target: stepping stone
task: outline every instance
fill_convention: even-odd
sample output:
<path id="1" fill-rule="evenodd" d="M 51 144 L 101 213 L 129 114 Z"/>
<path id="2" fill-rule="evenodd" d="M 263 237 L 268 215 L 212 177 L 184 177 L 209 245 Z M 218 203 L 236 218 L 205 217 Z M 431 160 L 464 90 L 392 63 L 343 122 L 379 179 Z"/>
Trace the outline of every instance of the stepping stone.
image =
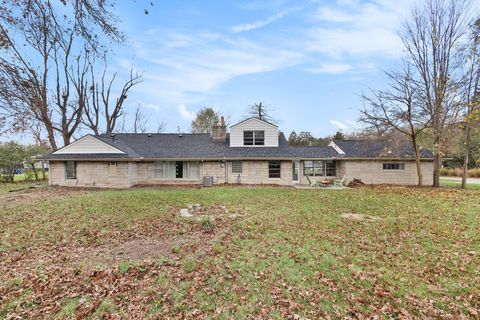
<path id="1" fill-rule="evenodd" d="M 193 216 L 187 208 L 182 208 L 179 213 L 180 217 L 187 218 L 193 217 Z"/>

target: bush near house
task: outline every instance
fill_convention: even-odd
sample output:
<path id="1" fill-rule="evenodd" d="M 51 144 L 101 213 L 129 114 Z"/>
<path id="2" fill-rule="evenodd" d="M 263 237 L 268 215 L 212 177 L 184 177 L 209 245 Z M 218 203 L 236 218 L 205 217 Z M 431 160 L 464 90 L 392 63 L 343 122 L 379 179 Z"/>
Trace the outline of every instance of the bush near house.
<path id="1" fill-rule="evenodd" d="M 442 168 L 441 173 L 442 176 L 444 176 L 461 177 L 463 173 L 463 169 L 461 168 Z M 471 168 L 473 169 L 468 169 L 468 177 L 475 178 L 480 178 L 480 168 Z"/>

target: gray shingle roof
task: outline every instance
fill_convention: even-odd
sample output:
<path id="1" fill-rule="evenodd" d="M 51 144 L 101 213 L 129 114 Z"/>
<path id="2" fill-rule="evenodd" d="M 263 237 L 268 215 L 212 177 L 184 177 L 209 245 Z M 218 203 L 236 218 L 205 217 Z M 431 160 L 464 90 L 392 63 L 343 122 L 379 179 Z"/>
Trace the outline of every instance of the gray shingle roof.
<path id="1" fill-rule="evenodd" d="M 334 140 L 334 143 L 344 151 L 346 158 L 415 158 L 415 152 L 411 142 L 405 141 L 370 140 Z M 423 149 L 421 152 L 421 158 L 432 158 L 433 154 L 429 150 Z"/>
<path id="2" fill-rule="evenodd" d="M 332 147 L 316 146 L 289 146 L 284 134 L 279 134 L 279 147 L 229 147 L 229 142 L 213 142 L 209 134 L 155 134 L 142 134 L 120 133 L 113 137 L 104 135 L 94 136 L 100 140 L 125 152 L 124 154 L 51 154 L 45 157 L 44 160 L 93 159 L 193 159 L 198 160 L 221 159 L 323 159 L 356 158 L 414 158 L 414 153 L 410 143 L 393 144 L 386 141 L 374 141 L 358 140 L 334 141 L 346 154 L 342 155 L 336 152 Z M 431 158 L 431 152 L 424 151 L 421 156 Z"/>

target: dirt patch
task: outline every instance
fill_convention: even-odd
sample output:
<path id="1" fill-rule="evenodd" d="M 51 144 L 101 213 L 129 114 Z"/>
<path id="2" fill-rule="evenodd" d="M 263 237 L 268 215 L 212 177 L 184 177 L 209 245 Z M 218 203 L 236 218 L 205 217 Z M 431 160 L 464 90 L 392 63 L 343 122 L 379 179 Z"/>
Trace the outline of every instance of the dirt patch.
<path id="1" fill-rule="evenodd" d="M 149 237 L 144 237 L 127 241 L 117 245 L 107 245 L 93 248 L 89 247 L 79 248 L 73 252 L 69 258 L 71 263 L 91 267 L 99 266 L 101 267 L 114 266 L 123 261 L 134 261 L 151 262 L 161 257 L 175 258 L 175 248 L 191 243 L 195 238 L 194 236 L 179 236 L 165 239 L 157 239 Z"/>
<path id="2" fill-rule="evenodd" d="M 49 199 L 62 199 L 60 198 L 79 196 L 96 191 L 92 190 L 83 188 L 65 187 L 41 187 L 39 188 L 27 189 L 19 191 L 14 192 L 10 192 L 4 195 L 0 195 L 0 205 L 16 204 L 21 203 L 29 203 L 34 202 L 38 200 Z"/>
<path id="3" fill-rule="evenodd" d="M 379 221 L 383 220 L 382 218 L 375 216 L 366 215 L 353 213 L 343 213 L 345 214 L 341 214 L 341 218 L 346 219 L 348 219 L 358 221 Z"/>
<path id="4" fill-rule="evenodd" d="M 146 263 L 153 262 L 159 258 L 177 259 L 184 255 L 195 254 L 210 251 L 213 240 L 225 234 L 237 218 L 244 217 L 244 213 L 237 213 L 238 217 L 232 218 L 225 206 L 216 204 L 209 206 L 191 205 L 192 218 L 186 219 L 174 214 L 169 215 L 164 221 L 141 221 L 132 231 L 118 235 L 108 243 L 103 245 L 72 248 L 66 259 L 73 266 L 98 267 L 106 268 L 118 265 L 121 261 L 126 261 Z"/>

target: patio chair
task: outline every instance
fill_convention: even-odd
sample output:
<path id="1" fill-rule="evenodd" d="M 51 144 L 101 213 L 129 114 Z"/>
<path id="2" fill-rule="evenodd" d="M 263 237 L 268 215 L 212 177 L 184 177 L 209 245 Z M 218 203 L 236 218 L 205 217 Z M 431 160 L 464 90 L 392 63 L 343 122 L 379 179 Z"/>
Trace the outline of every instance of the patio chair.
<path id="1" fill-rule="evenodd" d="M 340 179 L 335 179 L 333 185 L 335 187 L 341 187 L 341 188 L 345 187 L 344 185 L 346 178 L 346 176 L 342 176 L 344 177 Z"/>
<path id="2" fill-rule="evenodd" d="M 316 181 L 314 180 L 312 180 L 308 177 L 310 176 L 305 176 L 307 179 L 309 183 L 309 186 L 312 187 L 317 187 L 318 185 Z"/>

